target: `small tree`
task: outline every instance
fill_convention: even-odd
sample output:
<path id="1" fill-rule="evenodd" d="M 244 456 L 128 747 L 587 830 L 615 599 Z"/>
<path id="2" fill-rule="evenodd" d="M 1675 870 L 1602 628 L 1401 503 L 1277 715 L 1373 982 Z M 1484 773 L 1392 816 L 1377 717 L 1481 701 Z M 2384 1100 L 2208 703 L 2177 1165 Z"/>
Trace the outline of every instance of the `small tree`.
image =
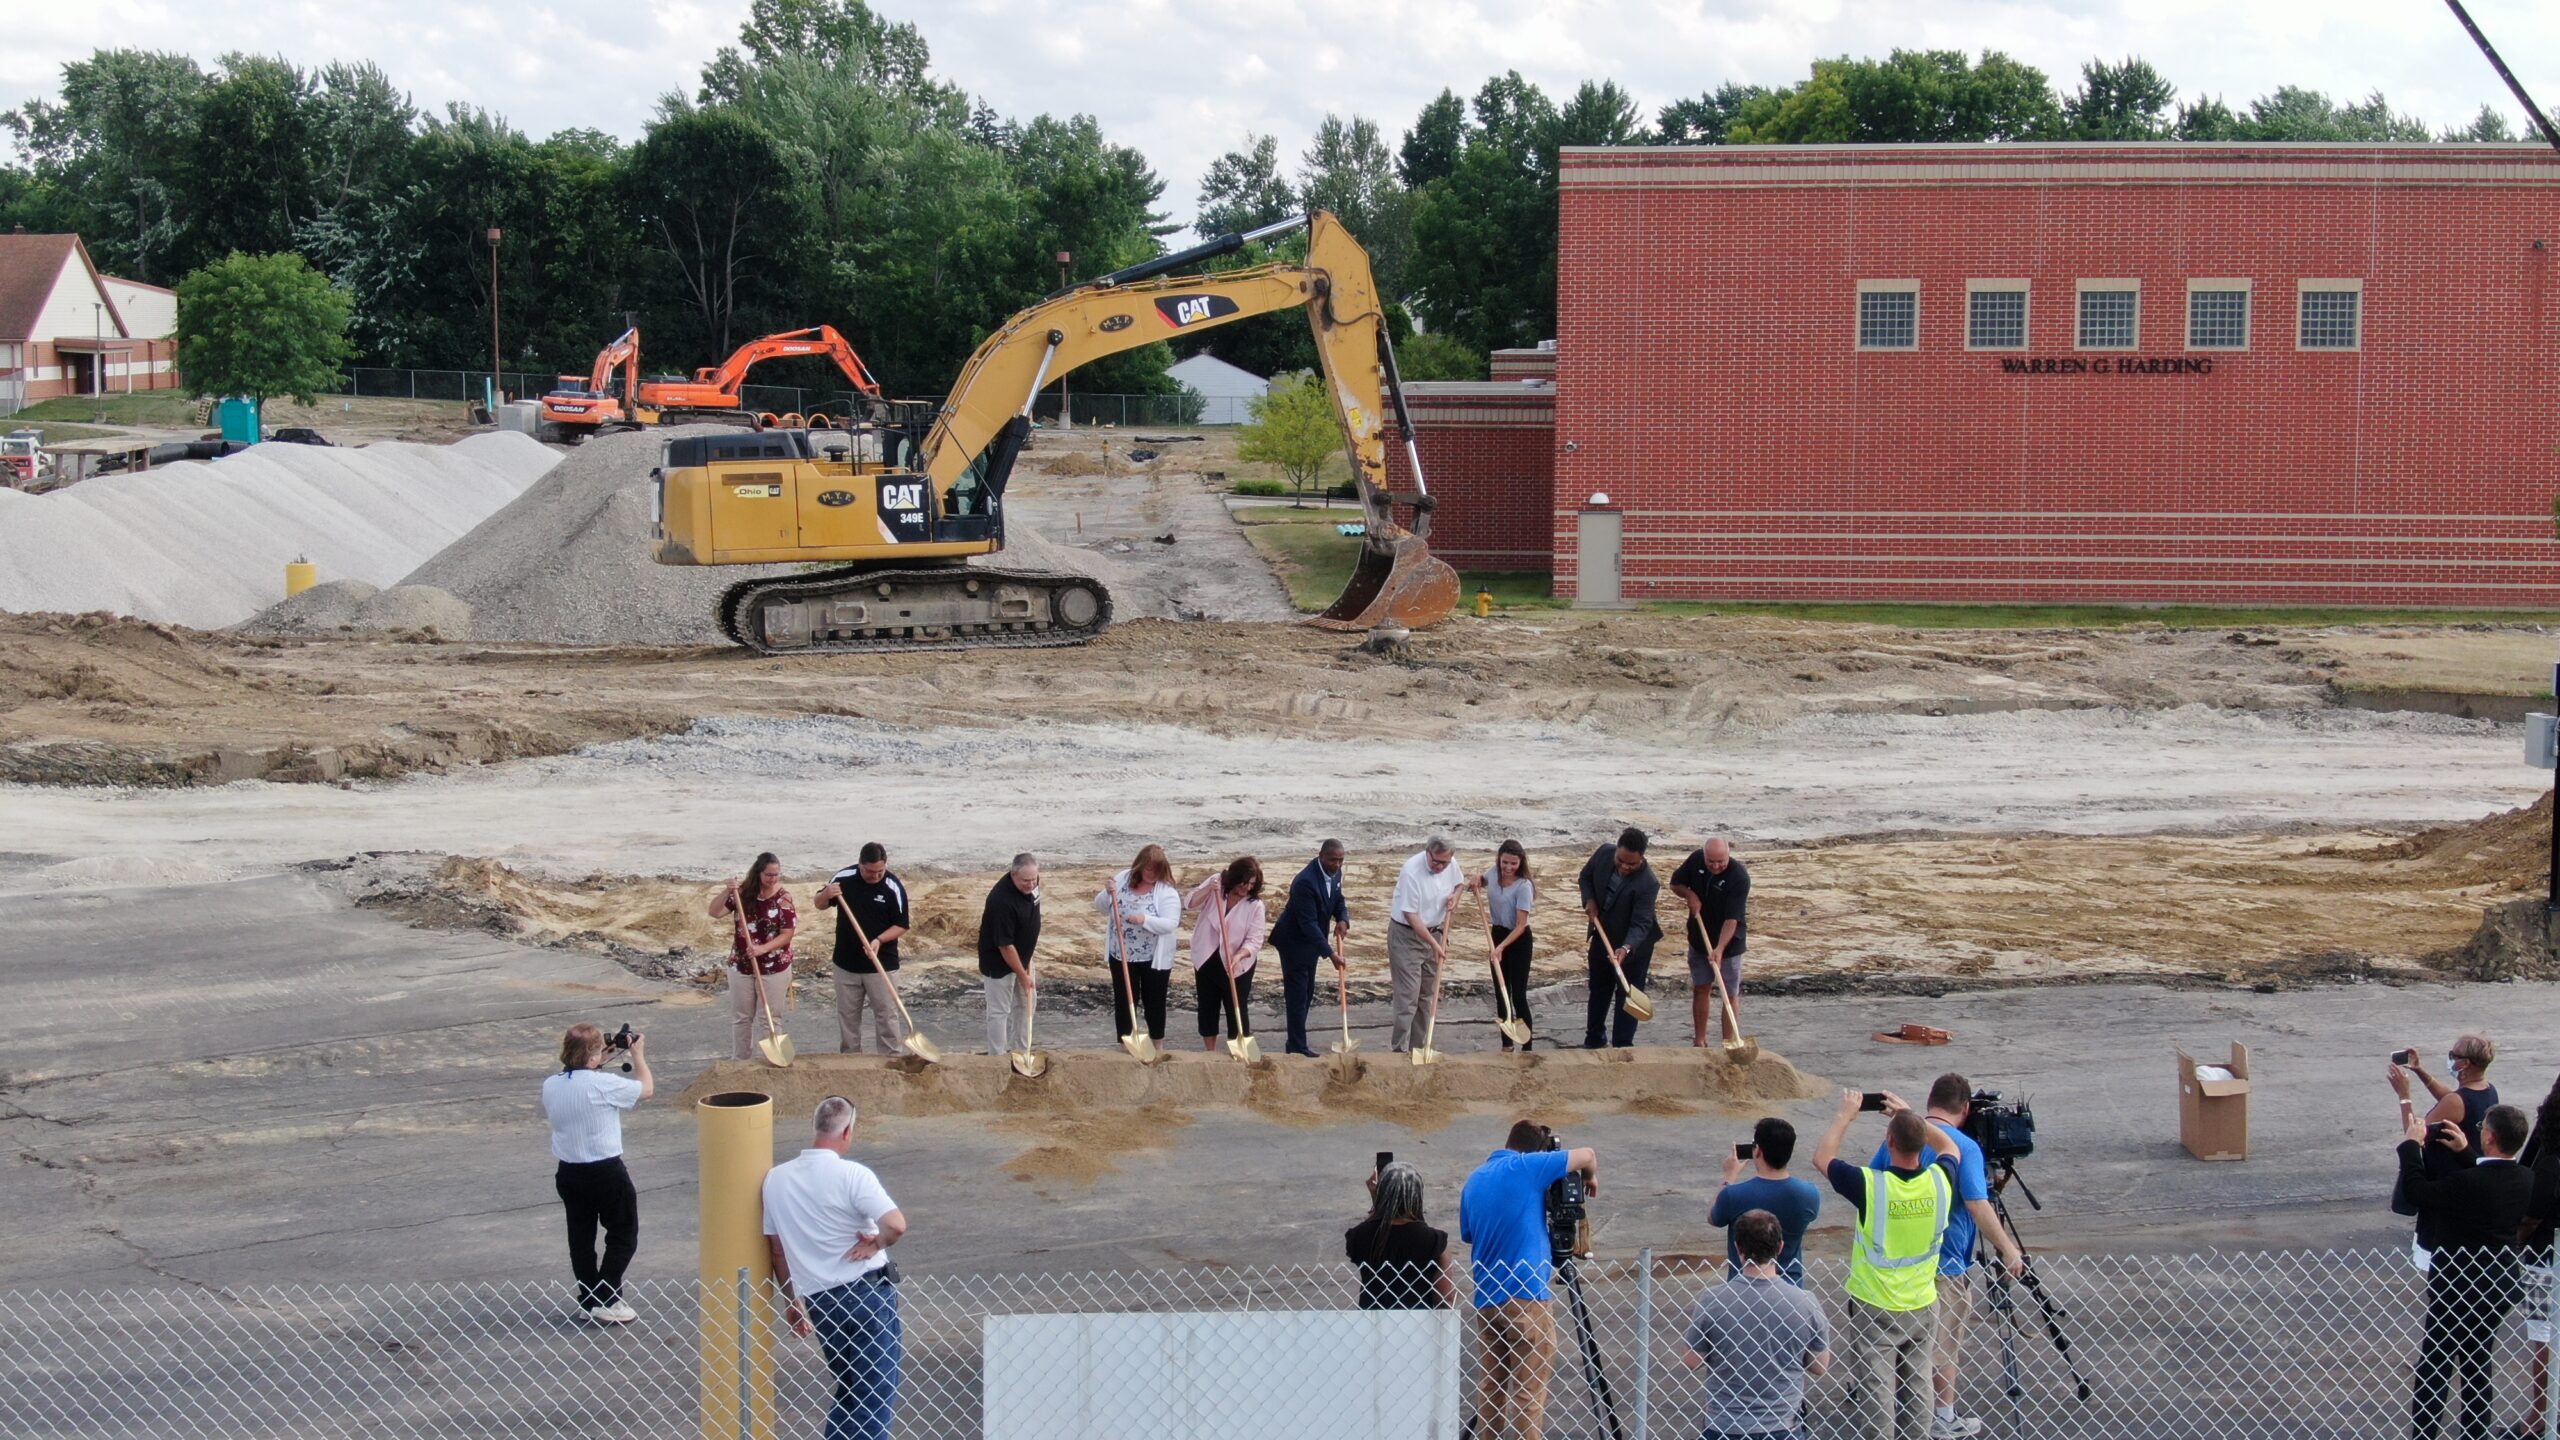
<path id="1" fill-rule="evenodd" d="M 1305 492 L 1314 485 L 1327 458 L 1345 446 L 1345 436 L 1319 376 L 1300 372 L 1272 378 L 1267 393 L 1248 402 L 1252 421 L 1242 431 L 1238 454 L 1242 460 L 1275 465 L 1285 473 L 1298 497 L 1292 505 L 1302 505 Z"/>
<path id="2" fill-rule="evenodd" d="M 346 336 L 352 310 L 351 297 L 294 253 L 253 255 L 238 252 L 188 274 L 178 285 L 177 362 L 191 396 L 291 397 L 306 404 L 337 386 L 352 350 Z"/>
<path id="3" fill-rule="evenodd" d="M 1404 381 L 1481 380 L 1487 376 L 1487 359 L 1454 337 L 1435 332 L 1411 334 L 1395 346 L 1399 374 Z"/>

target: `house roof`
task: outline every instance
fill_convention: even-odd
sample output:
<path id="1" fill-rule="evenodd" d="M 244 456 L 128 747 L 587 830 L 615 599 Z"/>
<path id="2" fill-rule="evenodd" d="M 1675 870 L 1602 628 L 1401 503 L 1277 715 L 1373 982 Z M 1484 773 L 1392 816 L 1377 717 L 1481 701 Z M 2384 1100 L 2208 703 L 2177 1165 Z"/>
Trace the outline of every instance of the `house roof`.
<path id="1" fill-rule="evenodd" d="M 1224 375 L 1232 375 L 1258 385 L 1268 383 L 1265 378 L 1205 351 L 1175 362 L 1168 370 L 1175 372 L 1189 369 L 1195 372 L 1204 371 Z"/>
<path id="2" fill-rule="evenodd" d="M 23 341 L 41 338 L 34 333 L 67 256 L 76 255 L 107 307 L 107 314 L 115 319 L 117 336 L 125 335 L 125 324 L 79 236 L 75 234 L 7 234 L 0 234 L 0 340 Z"/>

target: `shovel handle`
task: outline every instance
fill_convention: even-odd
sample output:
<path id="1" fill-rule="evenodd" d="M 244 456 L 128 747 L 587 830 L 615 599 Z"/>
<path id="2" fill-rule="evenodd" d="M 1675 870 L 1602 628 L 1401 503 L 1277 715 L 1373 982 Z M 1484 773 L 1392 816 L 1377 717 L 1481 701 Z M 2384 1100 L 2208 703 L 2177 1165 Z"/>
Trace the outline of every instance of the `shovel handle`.
<path id="1" fill-rule="evenodd" d="M 1738 1047 L 1743 1041 L 1734 1012 L 1734 999 L 1721 974 L 1721 967 L 1710 952 L 1710 969 L 1718 994 L 1722 1000 L 1724 1028 L 1730 1041 Z M 1702 921 L 1692 914 L 1689 923 L 1700 942 L 1705 942 L 1706 934 Z M 1711 951 L 1712 947 L 1701 944 L 1703 948 Z"/>

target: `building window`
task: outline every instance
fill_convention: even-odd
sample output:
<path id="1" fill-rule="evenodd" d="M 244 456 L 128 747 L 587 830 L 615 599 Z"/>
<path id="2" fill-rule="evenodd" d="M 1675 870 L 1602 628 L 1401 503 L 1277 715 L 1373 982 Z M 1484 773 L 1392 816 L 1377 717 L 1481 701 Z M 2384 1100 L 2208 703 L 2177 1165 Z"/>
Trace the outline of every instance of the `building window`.
<path id="1" fill-rule="evenodd" d="M 2081 349 L 2133 349 L 2138 345 L 2139 281 L 2110 279 L 2078 281 L 2077 347 Z"/>
<path id="2" fill-rule="evenodd" d="M 2361 280 L 2304 280 L 2299 283 L 2298 348 L 2305 350 L 2359 350 L 2361 343 Z"/>
<path id="3" fill-rule="evenodd" d="M 1858 289 L 1857 348 L 1861 350 L 1888 350 L 1907 351 L 1917 349 L 1918 282 L 1914 281 L 1860 281 Z"/>
<path id="4" fill-rule="evenodd" d="M 2249 347 L 2251 283 L 2244 279 L 2198 279 L 2188 281 L 2187 349 L 2194 350 L 2245 350 Z"/>
<path id="5" fill-rule="evenodd" d="M 1974 350 L 2020 350 L 2027 347 L 2028 282 L 2015 280 L 1968 280 L 1967 348 Z"/>

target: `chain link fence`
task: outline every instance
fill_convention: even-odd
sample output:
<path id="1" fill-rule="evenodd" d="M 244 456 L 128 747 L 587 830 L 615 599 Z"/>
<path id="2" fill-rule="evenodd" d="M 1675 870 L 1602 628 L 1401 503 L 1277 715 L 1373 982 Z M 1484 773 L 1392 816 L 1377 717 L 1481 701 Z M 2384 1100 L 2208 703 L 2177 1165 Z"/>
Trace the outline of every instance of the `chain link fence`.
<path id="1" fill-rule="evenodd" d="M 1227 406 L 1224 420 L 1210 414 L 1211 403 L 1196 393 L 1169 395 L 1069 393 L 1069 412 L 1076 426 L 1175 428 L 1214 423 L 1240 423 L 1247 417 Z M 357 366 L 348 371 L 337 393 L 351 397 L 464 403 L 482 400 L 488 387 L 490 372 Z M 843 417 L 864 414 L 864 403 L 849 390 L 749 384 L 740 386 L 741 408 L 758 414 Z M 499 375 L 502 398 L 537 398 L 558 386 L 558 375 L 513 370 Z M 1034 400 L 1033 416 L 1044 423 L 1056 423 L 1061 401 L 1053 386 Z"/>
<path id="2" fill-rule="evenodd" d="M 774 1295 L 748 1283 L 643 1282 L 626 1288 L 636 1322 L 601 1325 L 576 1312 L 562 1282 L 0 1293 L 0 1433 L 21 1440 L 230 1437 L 819 1437 L 836 1396 L 820 1341 L 793 1334 Z M 1455 1312 L 1360 1312 L 1352 1267 L 1214 1267 L 1041 1276 L 911 1277 L 897 1288 L 903 1355 L 891 1409 L 897 1437 L 1056 1437 L 1461 1436 L 1485 1364 L 1461 1259 Z M 2043 1257 L 2034 1288 L 1990 1283 L 1976 1271 L 1962 1344 L 1963 1406 L 1991 1437 L 2346 1438 L 2410 1436 L 2412 1380 L 2431 1312 L 2426 1279 L 2398 1250 Z M 1585 1263 L 1551 1308 L 1556 1340 L 1542 1433 L 1577 1440 L 1692 1440 L 1707 1431 L 1709 1380 L 1687 1362 L 1684 1336 L 1700 1296 L 1724 1282 L 1722 1262 L 1647 1255 Z M 2515 1290 L 2461 1318 L 2435 1297 L 2438 1336 L 2485 1353 L 2499 1393 L 2487 1414 L 2499 1436 L 2535 1411 Z M 1809 1387 L 1801 1433 L 1824 1440 L 1860 1435 L 1842 1262 L 1808 1261 L 1806 1287 L 1831 1316 L 1836 1362 Z M 2443 1433 L 2465 1435 L 2449 1404 Z"/>

